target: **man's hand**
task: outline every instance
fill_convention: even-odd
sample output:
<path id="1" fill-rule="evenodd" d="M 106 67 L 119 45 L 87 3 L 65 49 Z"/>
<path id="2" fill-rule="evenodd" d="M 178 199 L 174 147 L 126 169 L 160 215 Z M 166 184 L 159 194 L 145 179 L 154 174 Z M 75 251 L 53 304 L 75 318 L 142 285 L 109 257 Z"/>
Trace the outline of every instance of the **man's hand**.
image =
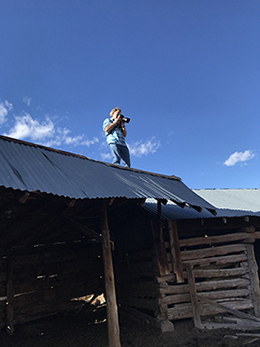
<path id="1" fill-rule="evenodd" d="M 125 126 L 125 122 L 121 120 L 121 128 L 124 136 L 125 138 L 127 134 Z"/>
<path id="2" fill-rule="evenodd" d="M 114 122 L 114 124 L 118 124 L 121 120 L 121 115 L 118 115 Z"/>

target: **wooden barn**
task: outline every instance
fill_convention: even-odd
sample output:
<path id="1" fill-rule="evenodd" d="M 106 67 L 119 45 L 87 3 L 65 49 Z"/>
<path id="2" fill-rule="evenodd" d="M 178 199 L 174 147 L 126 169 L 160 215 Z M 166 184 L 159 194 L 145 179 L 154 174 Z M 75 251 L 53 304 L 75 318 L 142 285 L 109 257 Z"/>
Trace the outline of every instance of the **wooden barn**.
<path id="1" fill-rule="evenodd" d="M 210 202 L 218 207 L 217 216 L 213 216 L 206 209 L 200 213 L 189 207 L 181 208 L 170 202 L 166 205 L 159 203 L 152 199 L 147 199 L 143 208 L 137 207 L 134 214 L 136 218 L 130 218 L 120 249 L 125 249 L 120 262 L 117 277 L 118 282 L 117 287 L 121 305 L 128 313 L 137 318 L 145 320 L 159 327 L 164 331 L 172 330 L 175 321 L 192 318 L 196 327 L 200 329 L 228 328 L 245 330 L 260 329 L 260 299 L 258 266 L 260 251 L 259 239 L 260 235 L 260 212 L 253 211 L 260 211 L 260 190 L 233 192 L 233 205 L 225 206 L 225 202 L 232 196 L 213 190 L 219 201 L 211 197 Z M 154 238 L 148 236 L 150 231 L 139 233 L 140 227 L 145 231 L 150 220 Z M 208 198 L 206 194 L 198 191 L 201 197 Z M 239 207 L 244 202 L 244 211 Z"/>
<path id="2" fill-rule="evenodd" d="M 105 292 L 106 299 L 109 346 L 120 347 L 117 301 L 123 309 L 152 318 L 152 322 L 165 329 L 175 318 L 171 305 L 167 300 L 171 300 L 172 292 L 167 293 L 167 288 L 173 288 L 173 283 L 182 284 L 187 276 L 180 258 L 179 240 L 174 224 L 169 224 L 169 239 L 165 238 L 165 222 L 161 216 L 161 206 L 168 201 L 174 202 L 180 209 L 187 205 L 193 209 L 215 214 L 215 208 L 188 188 L 178 177 L 160 175 L 133 169 L 128 169 L 92 160 L 82 156 L 0 136 L 0 215 L 1 221 L 0 244 L 0 326 L 5 327 L 12 335 L 16 323 L 20 323 L 68 310 L 74 301 L 83 296 L 92 300 Z M 155 216 L 145 210 L 143 206 L 147 198 L 157 199 L 158 210 Z M 117 275 L 115 283 L 111 249 L 114 250 L 114 259 Z M 186 290 L 182 295 L 190 296 L 188 286 L 184 284 Z M 246 263 L 246 254 L 241 262 Z M 115 295 L 118 287 L 118 301 Z"/>

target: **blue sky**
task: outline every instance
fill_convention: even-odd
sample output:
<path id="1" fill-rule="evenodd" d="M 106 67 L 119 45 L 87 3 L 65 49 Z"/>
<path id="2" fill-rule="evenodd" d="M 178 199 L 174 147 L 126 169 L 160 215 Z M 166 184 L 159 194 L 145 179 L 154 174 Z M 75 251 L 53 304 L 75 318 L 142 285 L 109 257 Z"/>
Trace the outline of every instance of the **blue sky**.
<path id="1" fill-rule="evenodd" d="M 259 118 L 260 108 L 260 0 L 89 0 L 0 0 L 0 77 L 0 134 L 84 155 L 96 160 L 111 162 L 111 155 L 101 125 L 113 107 L 120 107 L 124 115 L 131 118 L 126 139 L 131 153 L 132 168 L 178 176 L 191 188 L 259 188 L 260 156 Z"/>

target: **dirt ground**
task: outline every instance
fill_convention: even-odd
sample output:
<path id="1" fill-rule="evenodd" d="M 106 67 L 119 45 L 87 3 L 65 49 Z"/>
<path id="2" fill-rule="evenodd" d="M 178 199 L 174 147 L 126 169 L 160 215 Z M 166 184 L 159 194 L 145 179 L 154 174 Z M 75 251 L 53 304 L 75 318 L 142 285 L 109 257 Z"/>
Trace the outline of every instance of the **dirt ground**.
<path id="1" fill-rule="evenodd" d="M 15 334 L 9 337 L 4 330 L 0 331 L 0 347 L 108 347 L 107 325 L 106 321 L 102 322 L 106 315 L 106 308 L 104 307 L 98 311 L 98 317 L 83 311 L 75 313 L 70 312 L 64 315 L 58 315 L 15 326 Z M 221 330 L 207 331 L 200 332 L 195 329 L 191 320 L 175 323 L 175 331 L 162 334 L 149 325 L 139 323 L 128 318 L 124 315 L 120 314 L 120 334 L 122 347 L 225 347 L 230 346 L 235 347 L 246 346 L 253 347 L 260 346 L 260 338 L 249 336 L 237 337 L 234 331 Z"/>

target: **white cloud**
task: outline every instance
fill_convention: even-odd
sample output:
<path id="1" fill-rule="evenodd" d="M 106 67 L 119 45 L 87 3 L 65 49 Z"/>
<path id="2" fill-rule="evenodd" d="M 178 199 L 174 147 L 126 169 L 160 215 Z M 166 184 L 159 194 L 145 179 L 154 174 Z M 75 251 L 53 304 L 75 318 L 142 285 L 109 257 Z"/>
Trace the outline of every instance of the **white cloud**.
<path id="1" fill-rule="evenodd" d="M 100 154 L 103 161 L 104 160 L 110 160 L 112 157 L 113 156 L 109 153 L 102 153 Z"/>
<path id="2" fill-rule="evenodd" d="M 90 147 L 93 144 L 98 143 L 99 141 L 97 137 L 95 137 L 91 140 L 86 140 L 84 135 L 78 135 L 74 137 L 67 135 L 71 132 L 69 129 L 65 128 L 58 128 L 54 137 L 46 142 L 45 141 L 44 145 L 49 146 L 59 146 L 62 144 L 70 145 L 75 146 L 80 146 L 78 145 Z"/>
<path id="3" fill-rule="evenodd" d="M 42 144 L 46 146 L 59 146 L 63 145 L 74 146 L 79 146 L 79 145 L 88 147 L 94 144 L 99 142 L 99 138 L 95 137 L 91 140 L 87 140 L 84 135 L 78 135 L 73 137 L 69 135 L 72 132 L 66 128 L 55 128 L 54 122 L 48 117 L 45 118 L 45 121 L 41 122 L 35 119 L 34 120 L 29 113 L 25 113 L 21 116 L 15 117 L 15 123 L 8 133 L 3 135 L 14 138 L 23 139 L 27 138 Z M 4 116 L 7 111 L 2 111 Z"/>
<path id="4" fill-rule="evenodd" d="M 0 103 L 0 124 L 3 124 L 6 120 L 6 116 L 9 114 L 7 113 L 13 109 L 13 105 L 6 100 L 5 101 Z"/>
<path id="5" fill-rule="evenodd" d="M 47 137 L 51 137 L 53 136 L 55 131 L 53 122 L 47 117 L 46 116 L 46 121 L 40 123 L 36 120 L 32 118 L 30 114 L 26 113 L 22 116 L 19 116 L 15 117 L 15 123 L 13 127 L 8 134 L 4 135 L 19 139 L 30 138 L 33 140 L 39 140 L 43 139 Z"/>
<path id="6" fill-rule="evenodd" d="M 26 96 L 24 97 L 23 98 L 23 102 L 28 106 L 32 105 L 31 104 L 31 100 L 33 99 L 27 96 Z"/>
<path id="7" fill-rule="evenodd" d="M 237 151 L 231 155 L 230 156 L 224 163 L 227 166 L 233 166 L 239 162 L 245 162 L 255 157 L 255 155 L 252 151 L 248 150 L 247 150 L 243 152 L 239 152 Z"/>
<path id="8" fill-rule="evenodd" d="M 147 142 L 140 141 L 136 142 L 132 145 L 129 145 L 129 150 L 131 155 L 138 157 L 142 157 L 143 155 L 147 155 L 151 153 L 155 153 L 160 146 L 161 145 L 160 142 L 158 142 L 154 141 L 154 138 L 151 139 L 146 141 Z"/>

